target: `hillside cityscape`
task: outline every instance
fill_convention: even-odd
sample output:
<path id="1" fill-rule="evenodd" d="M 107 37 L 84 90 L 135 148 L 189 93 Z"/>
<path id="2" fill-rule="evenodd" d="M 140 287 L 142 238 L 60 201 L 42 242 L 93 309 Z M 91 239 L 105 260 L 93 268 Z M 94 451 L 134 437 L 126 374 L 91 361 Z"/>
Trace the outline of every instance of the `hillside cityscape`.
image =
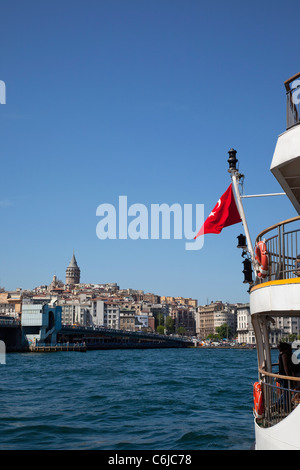
<path id="1" fill-rule="evenodd" d="M 237 344 L 255 345 L 255 337 L 251 321 L 249 303 L 230 303 L 217 300 L 205 305 L 199 305 L 196 299 L 180 297 L 164 296 L 129 288 L 120 289 L 117 283 L 92 284 L 80 283 L 80 270 L 74 253 L 66 269 L 65 284 L 54 275 L 50 284 L 36 287 L 31 290 L 25 290 L 18 288 L 14 291 L 7 291 L 2 287 L 0 293 L 0 318 L 16 318 L 21 322 L 23 312 L 31 306 L 41 306 L 61 307 L 61 324 L 88 327 L 102 327 L 135 332 L 139 331 L 172 335 L 180 335 L 192 338 L 200 344 L 206 341 L 213 342 L 225 341 Z M 294 339 L 298 338 L 300 324 L 298 319 L 291 318 L 287 319 L 279 318 L 270 328 L 270 339 L 272 344 L 277 344 L 280 339 L 288 337 Z"/>

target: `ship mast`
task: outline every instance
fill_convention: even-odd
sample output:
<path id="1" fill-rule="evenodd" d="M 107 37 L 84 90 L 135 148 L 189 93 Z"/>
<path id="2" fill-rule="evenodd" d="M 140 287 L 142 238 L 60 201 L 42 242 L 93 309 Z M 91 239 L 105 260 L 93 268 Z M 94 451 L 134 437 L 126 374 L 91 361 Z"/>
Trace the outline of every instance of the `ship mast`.
<path id="1" fill-rule="evenodd" d="M 241 198 L 242 198 L 239 190 L 239 186 L 240 174 L 236 167 L 238 160 L 236 156 L 237 151 L 232 148 L 228 151 L 229 156 L 228 163 L 229 163 L 229 167 L 228 171 L 231 175 L 232 184 L 233 184 L 235 198 L 238 209 L 242 222 L 245 232 L 247 243 L 247 250 L 250 254 L 252 265 L 255 268 L 256 261 L 255 260 L 253 246 L 251 240 L 250 234 Z"/>
<path id="2" fill-rule="evenodd" d="M 247 222 L 242 202 L 242 198 L 247 198 L 269 196 L 273 196 L 286 195 L 286 193 L 261 194 L 245 196 L 240 194 L 239 186 L 239 182 L 242 176 L 239 172 L 237 168 L 237 164 L 238 160 L 236 156 L 237 151 L 232 148 L 228 151 L 229 157 L 228 161 L 229 165 L 228 173 L 230 173 L 234 192 L 235 199 L 245 232 L 247 246 L 243 247 L 244 250 L 243 255 L 248 252 L 250 255 L 250 260 L 246 260 L 244 265 L 246 272 L 249 268 L 250 261 L 251 259 L 251 264 L 254 271 L 257 271 L 258 264 L 255 258 L 254 249 L 252 244 Z M 253 283 L 251 279 L 243 281 L 246 282 Z M 249 264 L 246 266 L 247 262 Z"/>

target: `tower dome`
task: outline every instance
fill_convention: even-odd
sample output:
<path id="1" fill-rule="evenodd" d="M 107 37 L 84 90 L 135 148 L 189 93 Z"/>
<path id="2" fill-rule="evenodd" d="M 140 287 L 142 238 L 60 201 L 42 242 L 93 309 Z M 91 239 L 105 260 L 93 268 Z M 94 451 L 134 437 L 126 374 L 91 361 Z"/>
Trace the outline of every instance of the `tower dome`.
<path id="1" fill-rule="evenodd" d="M 73 251 L 73 255 L 69 265 L 66 270 L 66 285 L 74 285 L 80 283 L 80 269 L 78 266 L 75 256 L 74 252 Z"/>

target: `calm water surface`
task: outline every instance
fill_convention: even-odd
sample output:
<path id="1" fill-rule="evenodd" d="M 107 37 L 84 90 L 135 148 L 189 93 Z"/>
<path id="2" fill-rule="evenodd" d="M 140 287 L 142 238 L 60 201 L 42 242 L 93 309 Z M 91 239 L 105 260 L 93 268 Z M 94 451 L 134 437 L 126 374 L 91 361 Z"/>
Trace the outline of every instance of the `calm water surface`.
<path id="1" fill-rule="evenodd" d="M 0 364 L 1 377 L 0 392 L 0 449 L 36 449 L 153 450 L 190 450 L 233 449 L 248 450 L 254 442 L 254 431 L 252 411 L 252 383 L 257 380 L 257 359 L 255 350 L 191 349 L 159 349 L 155 350 L 122 350 L 79 352 L 7 354 L 6 365 Z"/>

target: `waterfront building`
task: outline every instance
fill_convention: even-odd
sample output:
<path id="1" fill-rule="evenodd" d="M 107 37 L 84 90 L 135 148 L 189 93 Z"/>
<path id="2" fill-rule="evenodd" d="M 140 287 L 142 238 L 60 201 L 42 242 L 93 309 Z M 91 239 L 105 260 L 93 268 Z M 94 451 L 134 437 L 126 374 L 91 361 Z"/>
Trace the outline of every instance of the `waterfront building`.
<path id="1" fill-rule="evenodd" d="M 93 324 L 91 310 L 91 305 L 89 301 L 84 302 L 79 304 L 76 314 L 78 315 L 75 318 L 76 322 L 77 322 L 81 325 L 86 326 L 84 327 L 94 326 Z"/>
<path id="2" fill-rule="evenodd" d="M 104 302 L 103 298 L 99 297 L 100 298 L 93 298 L 91 301 L 91 312 L 93 325 L 97 327 L 102 326 L 104 326 Z"/>
<path id="3" fill-rule="evenodd" d="M 21 313 L 22 305 L 22 295 L 21 291 L 11 291 L 9 292 L 1 292 L 0 295 L 0 313 L 3 314 L 17 314 L 17 315 Z"/>
<path id="4" fill-rule="evenodd" d="M 214 333 L 217 333 L 217 328 L 222 326 L 222 325 L 226 324 L 228 327 L 227 340 L 230 333 L 233 337 L 235 335 L 237 326 L 236 321 L 237 318 L 236 313 L 236 307 L 227 303 L 225 303 L 222 309 L 216 309 L 216 311 L 214 311 Z"/>
<path id="5" fill-rule="evenodd" d="M 149 324 L 148 320 L 149 318 L 149 314 L 146 312 L 141 312 L 140 314 L 135 316 L 135 327 L 137 331 L 141 330 L 148 329 Z"/>
<path id="6" fill-rule="evenodd" d="M 125 330 L 134 331 L 143 330 L 147 330 L 152 332 L 155 331 L 155 319 L 153 314 L 150 309 L 139 311 L 138 312 L 133 308 L 126 308 L 122 307 L 120 311 L 120 329 Z"/>
<path id="7" fill-rule="evenodd" d="M 73 286 L 80 283 L 80 269 L 78 266 L 75 256 L 74 252 L 73 255 L 69 265 L 66 270 L 66 285 Z"/>
<path id="8" fill-rule="evenodd" d="M 46 304 L 24 303 L 22 306 L 22 310 L 21 323 L 24 340 L 29 344 L 34 344 L 39 342 L 44 343 L 55 344 L 57 339 L 57 332 L 60 331 L 62 323 L 61 320 L 61 307 Z"/>
<path id="9" fill-rule="evenodd" d="M 251 320 L 250 307 L 249 303 L 245 304 L 237 304 L 237 342 L 241 344 L 244 343 L 252 345 L 255 345 L 256 341 L 254 332 Z"/>
<path id="10" fill-rule="evenodd" d="M 113 301 L 104 301 L 104 309 L 103 326 L 108 327 L 106 328 L 119 329 L 120 327 L 120 309 L 118 305 Z"/>
<path id="11" fill-rule="evenodd" d="M 171 317 L 174 321 L 174 327 L 176 334 L 179 328 L 184 328 L 186 335 L 190 336 L 194 336 L 196 333 L 196 329 L 195 310 L 190 307 L 183 305 L 176 305 L 171 308 L 169 313 Z"/>
<path id="12" fill-rule="evenodd" d="M 215 302 L 211 302 L 211 304 L 203 306 L 199 306 L 196 316 L 196 332 L 197 336 L 201 339 L 206 339 L 210 335 L 216 334 L 215 327 L 215 313 L 223 310 L 225 306 L 220 300 Z"/>
<path id="13" fill-rule="evenodd" d="M 155 332 L 155 319 L 154 315 L 150 315 L 149 317 L 148 315 L 148 329 L 152 331 L 150 332 Z"/>
<path id="14" fill-rule="evenodd" d="M 274 317 L 269 326 L 269 342 L 274 348 L 282 340 L 291 341 L 295 338 L 298 338 L 300 331 L 300 318 L 296 317 Z M 239 304 L 237 307 L 237 327 L 238 341 L 239 343 L 256 344 L 256 342 L 250 314 L 250 308 L 249 304 Z"/>
<path id="15" fill-rule="evenodd" d="M 281 340 L 287 341 L 291 341 L 294 339 L 299 337 L 300 329 L 300 317 L 276 317 L 274 316 L 273 320 L 270 324 L 269 333 L 269 341 L 272 346 L 276 346 Z"/>
<path id="16" fill-rule="evenodd" d="M 25 296 L 24 295 L 22 304 L 43 304 L 50 303 L 52 298 L 51 294 L 40 293 L 40 294 L 29 296 Z"/>
<path id="17" fill-rule="evenodd" d="M 217 334 L 217 328 L 225 324 L 229 325 L 228 326 L 228 332 L 229 330 L 233 336 L 236 332 L 237 326 L 237 313 L 236 304 L 223 303 L 222 301 L 217 301 L 207 305 L 198 307 L 196 315 L 196 333 L 198 337 L 202 339 L 206 339 L 209 335 L 213 335 Z"/>
<path id="18" fill-rule="evenodd" d="M 60 299 L 59 304 L 62 308 L 62 323 L 70 325 L 93 326 L 98 327 L 102 326 L 107 328 L 118 329 L 120 328 L 120 307 L 116 302 L 101 298 L 84 298 L 80 298 L 68 299 Z"/>
<path id="19" fill-rule="evenodd" d="M 62 301 L 62 299 L 59 303 L 62 308 L 62 323 L 66 325 L 74 325 L 75 323 L 75 318 L 76 314 L 75 309 L 76 311 L 76 306 L 73 302 L 69 301 Z"/>
<path id="20" fill-rule="evenodd" d="M 78 299 L 73 300 L 60 300 L 59 303 L 62 309 L 62 323 L 68 325 L 72 325 L 91 326 L 93 325 L 91 311 L 91 306 L 90 302 L 86 301 L 82 302 Z"/>
<path id="21" fill-rule="evenodd" d="M 131 331 L 135 331 L 135 319 L 136 315 L 135 310 L 121 310 L 120 313 L 120 329 L 122 330 Z"/>
<path id="22" fill-rule="evenodd" d="M 62 308 L 62 323 L 66 325 L 78 325 L 86 327 L 95 326 L 101 326 L 103 321 L 103 308 L 104 304 L 103 300 L 95 299 L 91 299 L 87 296 L 82 294 L 76 298 L 76 296 L 72 299 L 59 299 L 58 303 Z"/>
<path id="23" fill-rule="evenodd" d="M 91 315 L 92 321 L 94 326 L 102 326 L 107 328 L 118 329 L 120 328 L 120 307 L 118 303 L 113 300 L 105 300 L 102 298 L 93 298 L 91 301 Z"/>
<path id="24" fill-rule="evenodd" d="M 0 301 L 0 314 L 3 315 L 8 315 L 15 314 L 15 305 L 11 303 L 3 301 Z"/>

